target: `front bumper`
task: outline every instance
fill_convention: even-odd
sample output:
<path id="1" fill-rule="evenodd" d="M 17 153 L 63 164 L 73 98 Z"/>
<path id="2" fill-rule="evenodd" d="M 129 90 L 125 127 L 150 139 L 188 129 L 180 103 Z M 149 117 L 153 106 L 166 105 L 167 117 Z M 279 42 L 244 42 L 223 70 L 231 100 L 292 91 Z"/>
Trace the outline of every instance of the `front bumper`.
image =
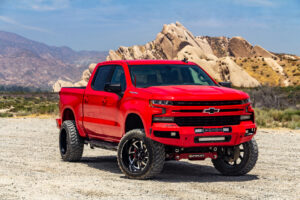
<path id="1" fill-rule="evenodd" d="M 200 127 L 181 127 L 173 123 L 153 123 L 150 132 L 150 137 L 151 139 L 166 145 L 182 147 L 188 148 L 189 147 L 197 147 L 220 146 L 232 146 L 240 144 L 248 141 L 252 139 L 252 138 L 256 133 L 256 125 L 251 121 L 242 121 L 239 125 L 225 126 L 213 126 L 215 127 L 210 126 L 204 127 L 206 126 Z M 174 138 L 156 137 L 153 131 L 171 131 L 179 133 L 179 138 Z M 226 127 L 231 127 L 231 133 L 219 132 L 213 132 L 195 133 L 195 128 L 206 128 L 210 129 L 215 128 L 218 130 Z M 221 141 L 199 142 L 195 142 L 201 137 L 225 137 L 227 141 Z M 246 135 L 246 129 L 250 129 L 254 130 L 254 133 L 250 135 Z"/>

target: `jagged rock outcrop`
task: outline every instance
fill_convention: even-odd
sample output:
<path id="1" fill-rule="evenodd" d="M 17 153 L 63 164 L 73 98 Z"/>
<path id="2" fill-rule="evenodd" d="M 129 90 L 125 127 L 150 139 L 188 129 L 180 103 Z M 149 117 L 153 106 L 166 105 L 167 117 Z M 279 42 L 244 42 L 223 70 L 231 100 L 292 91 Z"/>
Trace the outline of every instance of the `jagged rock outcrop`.
<path id="1" fill-rule="evenodd" d="M 137 59 L 174 59 L 181 50 L 187 46 L 189 46 L 197 48 L 197 55 L 204 58 L 213 54 L 212 50 L 209 44 L 206 39 L 197 38 L 181 24 L 177 21 L 176 24 L 164 25 L 162 32 L 158 33 L 156 39 L 142 46 L 138 46 L 126 47 L 121 46 L 120 48 L 115 51 L 109 51 L 109 56 L 108 54 L 107 60 L 113 60 L 124 59 L 128 60 Z"/>
<path id="2" fill-rule="evenodd" d="M 248 49 L 254 49 L 251 45 L 244 40 L 238 37 L 230 39 L 223 37 L 211 39 L 208 37 L 196 37 L 180 23 L 176 22 L 175 24 L 164 25 L 162 31 L 158 33 L 156 39 L 142 46 L 124 47 L 122 46 L 115 51 L 110 51 L 107 60 L 113 60 L 124 59 L 128 60 L 135 59 L 182 59 L 185 57 L 194 62 L 200 65 L 210 74 L 216 79 L 221 81 L 232 81 L 234 86 L 255 87 L 261 84 L 252 77 L 242 68 L 233 62 L 229 57 L 224 59 L 223 58 L 224 56 L 228 56 L 230 51 L 233 55 L 240 56 L 251 56 L 247 54 Z M 227 63 L 223 66 L 218 64 L 220 63 Z M 242 79 L 238 78 L 242 76 Z"/>
<path id="3" fill-rule="evenodd" d="M 228 48 L 229 40 L 231 39 L 223 36 L 219 37 L 200 36 L 199 36 L 196 38 L 205 38 L 208 42 L 215 56 L 220 57 L 224 57 L 229 56 Z"/>

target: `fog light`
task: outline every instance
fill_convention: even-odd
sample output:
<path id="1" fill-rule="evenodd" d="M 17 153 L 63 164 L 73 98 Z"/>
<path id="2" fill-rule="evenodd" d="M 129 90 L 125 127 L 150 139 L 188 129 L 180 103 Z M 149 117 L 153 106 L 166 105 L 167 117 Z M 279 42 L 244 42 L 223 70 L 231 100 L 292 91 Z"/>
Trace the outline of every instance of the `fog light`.
<path id="1" fill-rule="evenodd" d="M 224 127 L 223 130 L 223 132 L 231 132 L 231 129 L 228 127 Z"/>
<path id="2" fill-rule="evenodd" d="M 202 128 L 195 128 L 195 133 L 204 133 L 204 129 Z"/>
<path id="3" fill-rule="evenodd" d="M 255 132 L 255 128 L 250 128 L 252 129 L 246 129 L 245 134 L 245 136 L 250 136 L 254 134 Z"/>
<path id="4" fill-rule="evenodd" d="M 176 132 L 172 132 L 170 133 L 171 137 L 174 137 L 178 134 Z"/>

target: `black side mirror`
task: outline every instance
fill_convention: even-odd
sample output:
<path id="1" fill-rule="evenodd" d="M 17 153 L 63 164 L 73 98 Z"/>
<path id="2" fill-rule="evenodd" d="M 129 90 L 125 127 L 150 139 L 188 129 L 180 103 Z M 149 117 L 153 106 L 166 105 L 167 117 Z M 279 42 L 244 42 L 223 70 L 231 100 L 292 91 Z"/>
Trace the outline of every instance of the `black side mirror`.
<path id="1" fill-rule="evenodd" d="M 231 82 L 219 82 L 219 86 L 220 84 L 221 86 L 231 88 L 232 87 Z"/>
<path id="2" fill-rule="evenodd" d="M 121 84 L 114 84 L 106 83 L 104 89 L 105 91 L 109 92 L 120 93 L 122 90 Z"/>

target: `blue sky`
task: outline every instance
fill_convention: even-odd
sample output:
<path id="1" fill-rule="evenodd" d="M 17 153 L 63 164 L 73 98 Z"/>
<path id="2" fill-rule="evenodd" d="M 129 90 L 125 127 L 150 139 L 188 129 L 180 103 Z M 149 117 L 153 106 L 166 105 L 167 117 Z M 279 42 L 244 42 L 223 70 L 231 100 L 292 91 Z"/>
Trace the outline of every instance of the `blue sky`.
<path id="1" fill-rule="evenodd" d="M 195 35 L 222 36 L 241 36 L 248 40 L 252 45 L 258 44 L 271 51 L 291 53 L 300 55 L 300 1 L 296 0 L 184 0 L 153 0 L 149 1 L 135 0 L 32 0 L 0 0 L 0 30 L 13 32 L 34 40 L 40 41 L 50 45 L 61 46 L 68 46 L 76 50 L 104 50 L 115 49 L 121 46 L 130 46 L 136 44 L 143 44 L 154 39 L 164 24 L 179 21 Z"/>

